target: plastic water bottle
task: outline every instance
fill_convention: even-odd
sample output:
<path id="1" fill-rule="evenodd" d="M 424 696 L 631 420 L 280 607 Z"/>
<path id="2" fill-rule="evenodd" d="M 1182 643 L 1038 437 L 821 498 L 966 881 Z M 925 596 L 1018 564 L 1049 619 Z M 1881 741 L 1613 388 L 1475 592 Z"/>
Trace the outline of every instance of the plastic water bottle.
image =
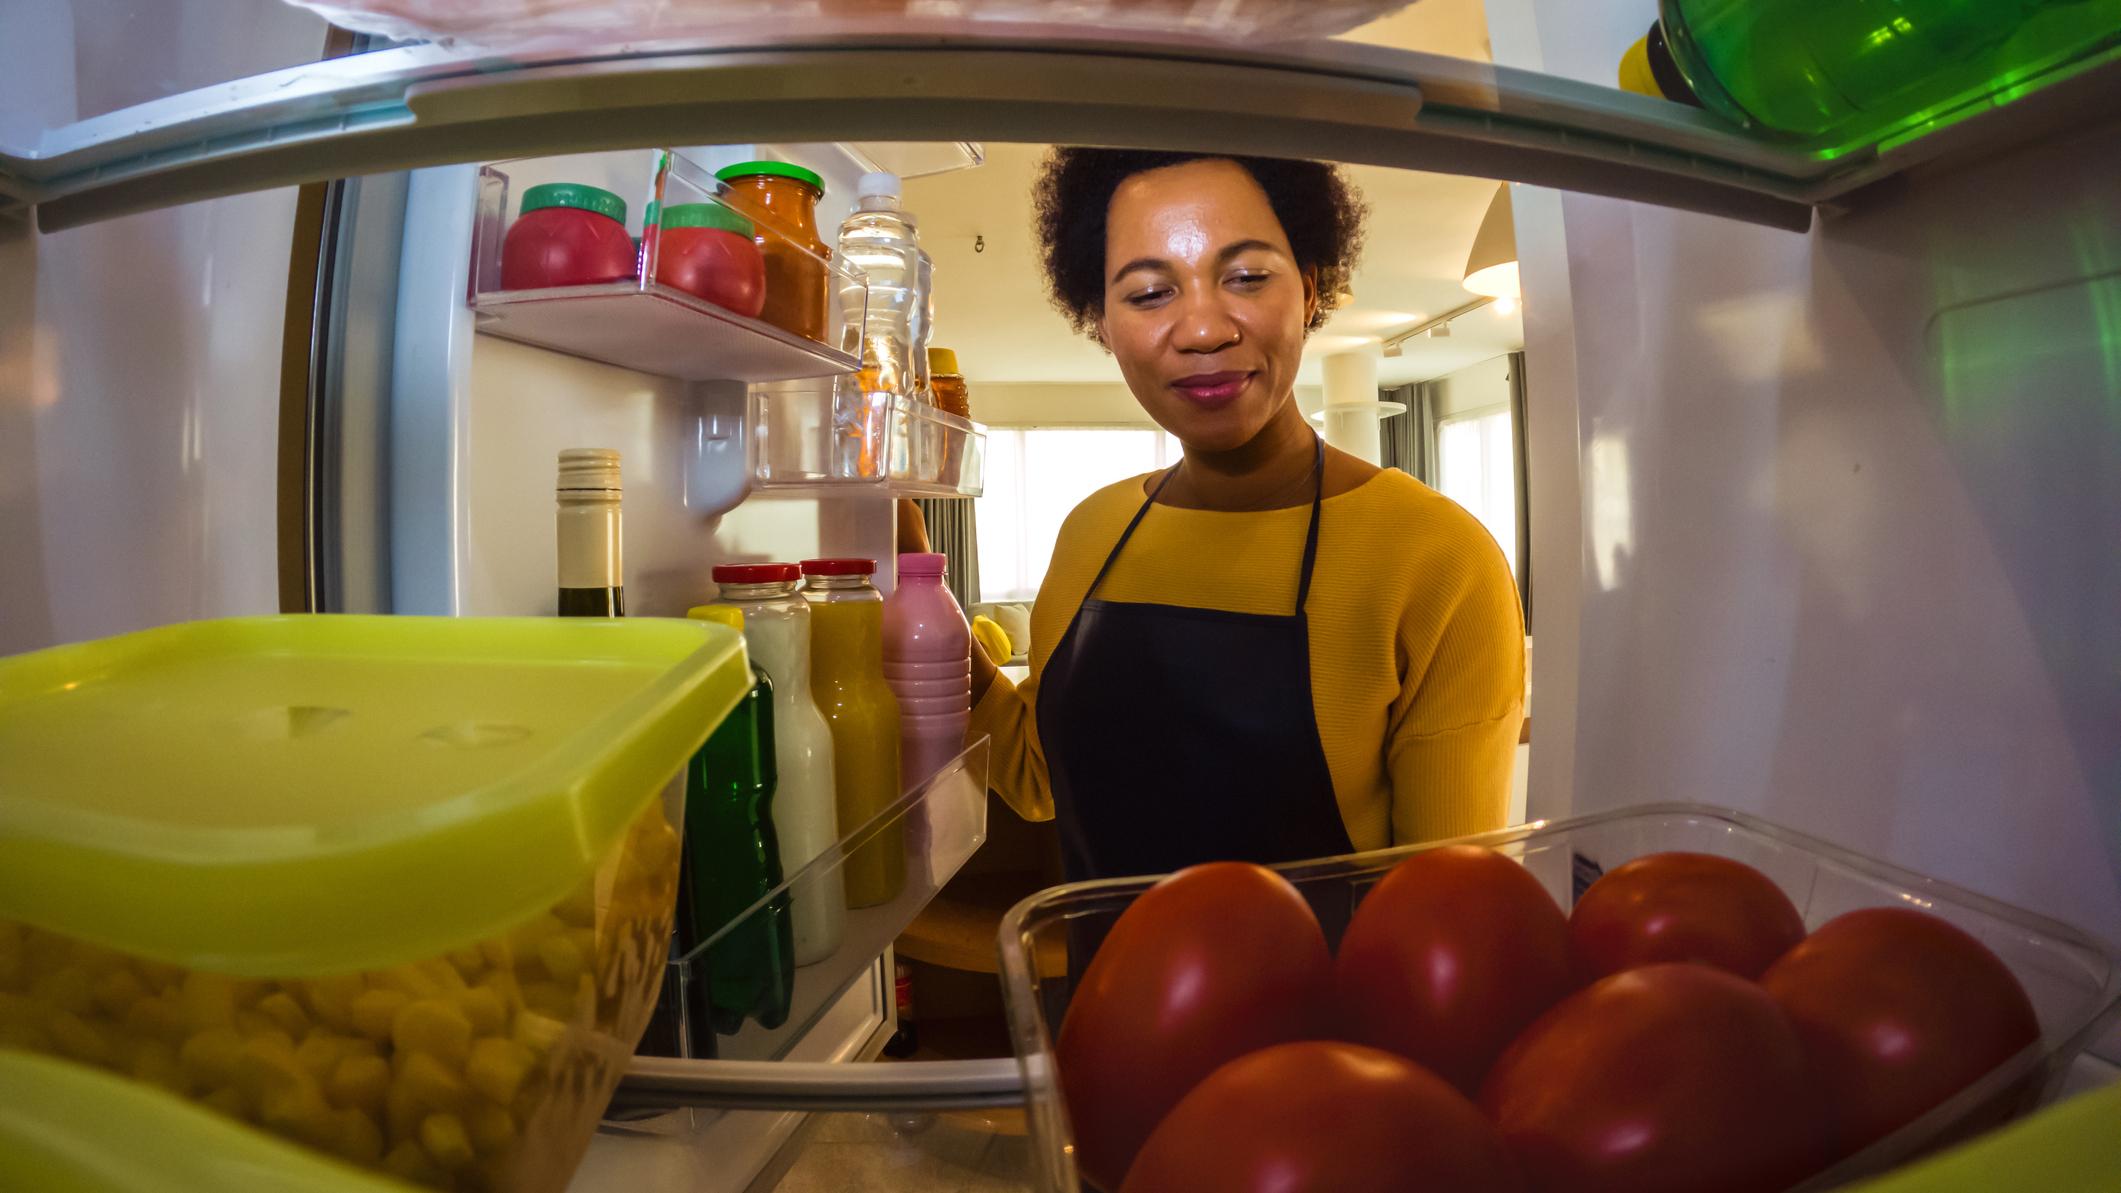
<path id="1" fill-rule="evenodd" d="M 900 179 L 889 173 L 863 174 L 857 187 L 858 207 L 841 226 L 837 246 L 842 259 L 866 273 L 869 283 L 862 355 L 861 385 L 866 392 L 912 397 L 920 393 L 932 318 L 931 290 L 932 262 L 918 244 L 916 220 L 900 208 Z"/>
<path id="2" fill-rule="evenodd" d="M 948 557 L 938 553 L 911 553 L 898 556 L 898 586 L 885 603 L 883 647 L 885 677 L 900 705 L 900 746 L 902 785 L 910 789 L 927 779 L 963 752 L 970 719 L 970 627 L 962 609 L 944 583 Z"/>
<path id="3" fill-rule="evenodd" d="M 1812 140 L 1825 157 L 1953 121 L 2011 98 L 2019 91 L 2121 42 L 2121 0 L 1892 0 L 1661 0 L 1660 35 L 1640 44 L 1622 67 L 1631 90 L 1650 90 L 1636 82 L 1654 76 L 1654 91 L 1676 100 L 1692 99 L 1732 121 L 1764 131 Z"/>

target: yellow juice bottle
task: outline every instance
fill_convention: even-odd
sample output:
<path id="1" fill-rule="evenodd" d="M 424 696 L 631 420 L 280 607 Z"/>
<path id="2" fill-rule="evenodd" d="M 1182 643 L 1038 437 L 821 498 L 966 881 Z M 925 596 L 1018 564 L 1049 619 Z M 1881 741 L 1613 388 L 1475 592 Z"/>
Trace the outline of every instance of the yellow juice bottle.
<path id="1" fill-rule="evenodd" d="M 863 558 L 804 561 L 805 595 L 811 600 L 812 696 L 832 729 L 838 825 L 843 838 L 865 824 L 900 797 L 899 708 L 882 672 L 882 598 L 870 580 L 876 564 Z M 905 826 L 895 823 L 847 857 L 843 870 L 848 906 L 858 908 L 891 902 L 905 886 Z"/>

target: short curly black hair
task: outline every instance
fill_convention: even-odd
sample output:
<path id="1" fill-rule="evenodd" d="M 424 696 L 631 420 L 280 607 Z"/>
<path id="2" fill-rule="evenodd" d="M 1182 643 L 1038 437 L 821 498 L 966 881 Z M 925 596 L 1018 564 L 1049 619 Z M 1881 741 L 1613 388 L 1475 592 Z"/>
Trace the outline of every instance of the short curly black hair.
<path id="1" fill-rule="evenodd" d="M 1321 327 L 1348 286 L 1361 252 L 1367 207 L 1356 189 L 1335 166 L 1314 161 L 1183 152 L 1057 146 L 1045 159 L 1034 189 L 1035 224 L 1051 300 L 1077 331 L 1093 336 L 1104 304 L 1107 221 L 1111 200 L 1122 182 L 1139 173 L 1198 160 L 1229 160 L 1246 170 L 1263 189 L 1288 239 L 1298 268 L 1314 273 L 1320 300 L 1306 331 Z"/>

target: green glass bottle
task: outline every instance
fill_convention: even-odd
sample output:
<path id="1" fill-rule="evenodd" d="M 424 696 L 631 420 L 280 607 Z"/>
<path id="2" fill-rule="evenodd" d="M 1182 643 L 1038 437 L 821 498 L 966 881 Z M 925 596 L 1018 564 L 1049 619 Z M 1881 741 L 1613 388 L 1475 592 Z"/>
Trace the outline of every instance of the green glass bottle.
<path id="1" fill-rule="evenodd" d="M 1807 142 L 1824 159 L 1865 146 L 1906 139 L 2002 103 L 2082 67 L 2121 55 L 2121 0 L 1661 0 L 1660 37 L 1637 46 L 1622 74 L 1638 79 L 1654 75 L 1660 93 L 1685 101 L 1687 90 L 1705 108 L 1758 132 Z"/>
<path id="2" fill-rule="evenodd" d="M 690 924 L 701 940 L 736 922 L 704 955 L 705 980 L 692 982 L 692 989 L 706 991 L 706 1007 L 694 1004 L 695 1037 L 700 1009 L 719 1034 L 734 1034 L 748 1017 L 771 1029 L 785 1022 L 791 1008 L 795 965 L 792 926 L 785 895 L 755 912 L 753 908 L 783 881 L 771 819 L 771 800 L 776 781 L 772 729 L 772 685 L 769 677 L 754 666 L 755 685 L 701 747 L 687 770 L 684 867 L 689 871 Z"/>

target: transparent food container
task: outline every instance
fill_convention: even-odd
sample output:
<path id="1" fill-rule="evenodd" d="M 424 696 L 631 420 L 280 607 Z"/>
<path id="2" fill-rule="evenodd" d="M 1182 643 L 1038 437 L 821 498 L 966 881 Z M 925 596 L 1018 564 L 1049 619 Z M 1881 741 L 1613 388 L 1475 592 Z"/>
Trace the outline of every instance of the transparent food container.
<path id="1" fill-rule="evenodd" d="M 1333 942 L 1368 889 L 1406 855 L 1446 843 L 1487 845 L 1523 862 L 1565 909 L 1602 873 L 1645 854 L 1675 850 L 1714 853 L 1756 866 L 1783 887 L 1812 929 L 1846 911 L 1873 906 L 1912 906 L 1939 916 L 1974 934 L 2012 968 L 2037 1010 L 2042 1040 L 1918 1120 L 1799 1186 L 1803 1190 L 1825 1189 L 1888 1170 L 1908 1159 L 1969 1137 L 2053 1093 L 2068 1066 L 2121 1011 L 2121 960 L 2112 946 L 2060 923 L 1735 812 L 1696 805 L 1660 804 L 1552 823 L 1542 822 L 1429 845 L 1275 867 L 1307 896 Z M 1012 908 L 999 930 L 1004 995 L 1025 1080 L 1038 1187 L 1048 1193 L 1077 1193 L 1070 1126 L 1055 1074 L 1053 1043 L 1079 971 L 1065 962 L 1068 938 L 1098 939 L 1155 877 L 1079 882 L 1041 892 Z"/>
<path id="2" fill-rule="evenodd" d="M 854 491 L 849 487 L 869 485 L 907 496 L 980 496 L 984 489 L 985 427 L 915 398 L 862 391 L 852 376 L 829 381 L 754 387 L 750 396 L 753 478 L 756 489 L 814 495 Z"/>
<path id="3" fill-rule="evenodd" d="M 516 160 L 481 167 L 468 296 L 479 332 L 659 376 L 691 380 L 777 381 L 835 376 L 858 369 L 868 290 L 866 277 L 841 261 L 826 259 L 789 240 L 778 227 L 743 213 L 728 185 L 681 153 L 660 149 L 640 154 L 638 174 L 606 164 L 599 170 L 586 156 Z M 809 338 L 664 282 L 661 213 L 694 204 L 726 213 L 775 245 L 776 252 L 809 260 L 822 280 L 824 338 Z M 573 285 L 509 289 L 503 286 L 503 248 L 530 182 L 587 182 L 604 185 L 625 203 L 623 224 L 636 242 L 632 276 L 620 280 Z"/>
<path id="4" fill-rule="evenodd" d="M 117 1072 L 335 1156 L 436 1188 L 551 1193 L 564 1187 L 647 1021 L 668 951 L 682 810 L 678 768 L 751 682 L 739 634 L 682 621 L 297 616 L 183 624 L 0 660 L 0 1043 Z"/>

